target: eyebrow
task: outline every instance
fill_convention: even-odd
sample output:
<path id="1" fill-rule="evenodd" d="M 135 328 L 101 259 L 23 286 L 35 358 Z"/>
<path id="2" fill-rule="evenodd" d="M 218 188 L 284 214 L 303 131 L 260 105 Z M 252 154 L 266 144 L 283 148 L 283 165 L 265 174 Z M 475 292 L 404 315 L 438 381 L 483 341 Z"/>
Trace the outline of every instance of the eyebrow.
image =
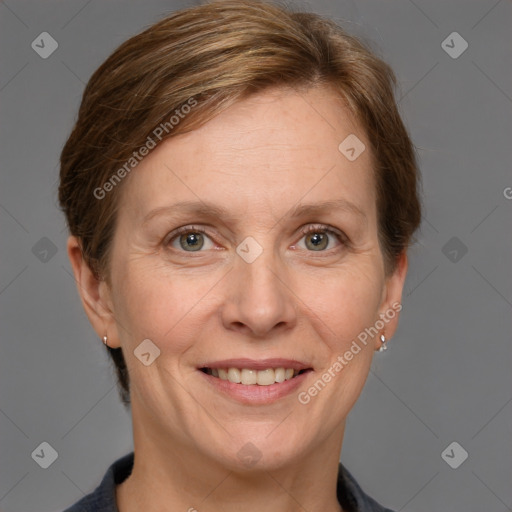
<path id="1" fill-rule="evenodd" d="M 182 201 L 169 206 L 164 206 L 153 209 L 143 218 L 143 226 L 154 218 L 163 215 L 169 215 L 177 213 L 184 214 L 188 214 L 221 218 L 229 222 L 235 220 L 236 216 L 229 212 L 223 207 L 204 201 Z M 286 217 L 295 218 L 323 214 L 333 211 L 343 211 L 354 214 L 360 217 L 364 220 L 368 220 L 366 214 L 356 204 L 344 199 L 324 201 L 325 202 L 306 204 L 298 204 L 292 207 L 280 220 Z"/>
<path id="2" fill-rule="evenodd" d="M 356 205 L 356 204 L 344 199 L 338 199 L 319 203 L 305 204 L 299 204 L 293 207 L 288 214 L 292 218 L 325 213 L 334 210 L 340 210 L 355 214 L 365 219 L 367 218 L 363 210 Z"/>

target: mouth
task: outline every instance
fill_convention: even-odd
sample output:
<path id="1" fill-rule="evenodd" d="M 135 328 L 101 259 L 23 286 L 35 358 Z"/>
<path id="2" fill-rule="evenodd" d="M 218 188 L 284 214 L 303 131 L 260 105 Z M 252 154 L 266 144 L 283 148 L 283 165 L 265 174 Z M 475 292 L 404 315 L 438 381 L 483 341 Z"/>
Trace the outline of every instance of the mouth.
<path id="1" fill-rule="evenodd" d="M 259 406 L 268 405 L 293 396 L 301 386 L 305 385 L 305 381 L 314 370 L 313 366 L 294 360 L 279 358 L 259 360 L 241 358 L 212 362 L 206 362 L 197 368 L 199 375 L 203 376 L 206 384 L 213 392 L 241 404 L 253 406 Z"/>
<path id="2" fill-rule="evenodd" d="M 299 369 L 282 366 L 276 367 L 271 367 L 260 369 L 253 367 L 244 367 L 227 366 L 223 367 L 203 367 L 198 369 L 206 374 L 224 381 L 228 381 L 233 384 L 239 384 L 245 386 L 270 386 L 276 384 L 280 384 L 296 378 L 300 375 L 312 371 L 312 368 L 303 368 Z"/>

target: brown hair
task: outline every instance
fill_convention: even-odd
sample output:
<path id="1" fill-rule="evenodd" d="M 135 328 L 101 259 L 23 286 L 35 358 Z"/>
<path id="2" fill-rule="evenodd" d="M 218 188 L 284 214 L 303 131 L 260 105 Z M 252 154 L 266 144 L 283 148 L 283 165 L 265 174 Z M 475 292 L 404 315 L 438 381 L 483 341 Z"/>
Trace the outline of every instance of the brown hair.
<path id="1" fill-rule="evenodd" d="M 148 148 L 168 137 L 197 128 L 235 102 L 270 86 L 279 86 L 305 89 L 322 85 L 331 87 L 345 102 L 368 136 L 375 164 L 379 234 L 387 271 L 393 271 L 398 255 L 406 250 L 421 218 L 421 210 L 417 191 L 419 179 L 414 149 L 399 114 L 394 97 L 395 78 L 392 69 L 356 38 L 347 34 L 334 22 L 312 13 L 293 12 L 288 8 L 269 3 L 244 0 L 224 0 L 193 7 L 174 13 L 122 44 L 94 73 L 85 88 L 76 123 L 61 153 L 59 199 L 71 233 L 79 239 L 84 259 L 99 279 L 109 281 L 109 254 L 124 177 L 128 174 Z M 108 349 L 117 369 L 121 397 L 125 403 L 129 403 L 129 378 L 121 349 Z"/>

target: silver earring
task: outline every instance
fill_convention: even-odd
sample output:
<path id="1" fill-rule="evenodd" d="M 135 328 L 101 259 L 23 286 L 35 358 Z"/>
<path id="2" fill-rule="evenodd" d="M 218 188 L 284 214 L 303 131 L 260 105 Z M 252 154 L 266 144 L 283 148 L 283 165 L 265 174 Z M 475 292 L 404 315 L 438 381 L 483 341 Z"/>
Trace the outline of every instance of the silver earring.
<path id="1" fill-rule="evenodd" d="M 379 347 L 379 352 L 383 352 L 383 351 L 387 350 L 386 339 L 384 335 L 385 334 L 381 334 L 380 336 L 380 340 L 382 344 L 380 348 Z"/>
<path id="2" fill-rule="evenodd" d="M 107 335 L 104 335 L 102 339 L 104 345 L 107 346 L 108 339 Z"/>

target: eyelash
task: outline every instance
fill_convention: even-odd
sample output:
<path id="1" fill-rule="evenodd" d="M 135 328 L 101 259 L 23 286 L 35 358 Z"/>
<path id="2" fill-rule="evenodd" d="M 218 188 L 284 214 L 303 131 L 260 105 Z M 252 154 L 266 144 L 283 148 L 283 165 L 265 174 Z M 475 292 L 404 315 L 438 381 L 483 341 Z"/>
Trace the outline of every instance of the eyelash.
<path id="1" fill-rule="evenodd" d="M 344 233 L 333 228 L 328 225 L 320 224 L 312 224 L 300 228 L 300 232 L 301 238 L 311 233 L 324 232 L 335 237 L 343 245 L 347 246 L 349 243 L 348 237 Z M 172 242 L 181 235 L 191 233 L 199 233 L 209 236 L 213 241 L 213 238 L 203 227 L 191 225 L 178 228 L 168 235 L 164 244 L 168 248 Z M 321 253 L 329 252 L 337 249 L 331 249 L 326 251 L 317 251 Z M 187 251 L 178 251 L 179 252 L 189 252 Z M 204 251 L 196 251 L 200 253 Z M 316 251 L 308 251 L 312 253 Z M 189 251 L 193 253 L 195 251 Z"/>

